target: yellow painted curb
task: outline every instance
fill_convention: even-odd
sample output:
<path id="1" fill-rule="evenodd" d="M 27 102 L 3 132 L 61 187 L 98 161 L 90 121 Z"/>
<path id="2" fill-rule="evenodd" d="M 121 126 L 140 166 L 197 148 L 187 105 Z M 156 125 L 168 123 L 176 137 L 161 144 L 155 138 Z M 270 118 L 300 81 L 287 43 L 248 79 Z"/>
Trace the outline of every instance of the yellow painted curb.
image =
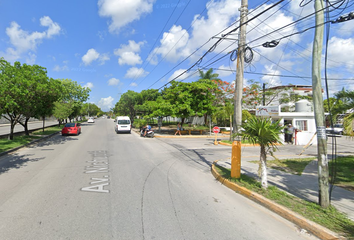
<path id="1" fill-rule="evenodd" d="M 236 184 L 220 176 L 217 172 L 215 168 L 216 161 L 214 161 L 211 168 L 211 172 L 216 179 L 224 185 L 238 193 L 239 193 L 256 202 L 264 206 L 286 219 L 292 222 L 302 228 L 310 232 L 321 239 L 325 240 L 346 239 L 342 237 L 328 229 L 316 223 L 311 221 L 292 211 L 264 197 L 247 189 Z"/>
<path id="2" fill-rule="evenodd" d="M 256 146 L 260 146 L 257 144 L 241 144 L 242 147 Z M 232 146 L 232 144 L 226 143 L 219 141 L 217 142 L 221 145 L 230 146 Z"/>

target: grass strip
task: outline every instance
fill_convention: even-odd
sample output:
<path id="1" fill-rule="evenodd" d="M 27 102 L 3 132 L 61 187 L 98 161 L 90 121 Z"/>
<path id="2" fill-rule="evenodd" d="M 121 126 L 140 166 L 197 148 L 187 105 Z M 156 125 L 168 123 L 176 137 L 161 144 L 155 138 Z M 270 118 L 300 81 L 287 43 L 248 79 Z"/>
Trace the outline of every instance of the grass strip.
<path id="1" fill-rule="evenodd" d="M 241 142 L 243 144 L 251 144 L 251 142 L 246 139 L 242 139 Z M 221 142 L 231 144 L 233 143 L 233 141 L 225 140 L 221 140 Z"/>
<path id="2" fill-rule="evenodd" d="M 339 156 L 341 157 L 337 157 L 337 159 L 335 163 L 333 160 L 329 162 L 329 169 L 331 169 L 335 164 L 336 168 L 336 173 L 337 171 L 335 185 L 342 186 L 344 185 L 351 190 L 354 191 L 354 156 Z"/>
<path id="3" fill-rule="evenodd" d="M 62 126 L 56 126 L 52 127 L 49 127 L 44 129 L 44 132 L 41 128 L 41 130 L 39 130 L 32 132 L 32 135 L 39 135 L 37 136 L 48 135 L 53 134 L 59 132 L 64 127 Z"/>
<path id="4" fill-rule="evenodd" d="M 311 162 L 317 158 L 314 157 L 310 157 L 312 158 L 303 158 L 287 159 L 283 159 L 267 160 L 267 166 L 274 169 L 289 173 L 294 174 L 301 176 L 303 172 L 307 165 L 311 163 Z M 259 161 L 252 161 L 255 163 L 259 163 Z"/>
<path id="5" fill-rule="evenodd" d="M 269 186 L 267 190 L 263 189 L 260 184 L 257 180 L 246 175 L 241 174 L 241 178 L 239 179 L 231 178 L 231 170 L 217 165 L 215 165 L 215 169 L 222 177 L 226 179 L 261 195 L 293 211 L 312 221 L 317 223 L 349 239 L 354 239 L 354 221 L 350 220 L 345 214 L 338 211 L 335 207 L 331 206 L 325 209 L 320 206 L 316 203 L 307 201 L 289 194 L 281 190 L 274 186 Z"/>
<path id="6" fill-rule="evenodd" d="M 28 143 L 36 139 L 42 138 L 39 136 L 17 136 L 12 140 L 4 139 L 0 139 L 0 153 L 3 152 L 7 151 L 14 148 L 19 147 Z"/>

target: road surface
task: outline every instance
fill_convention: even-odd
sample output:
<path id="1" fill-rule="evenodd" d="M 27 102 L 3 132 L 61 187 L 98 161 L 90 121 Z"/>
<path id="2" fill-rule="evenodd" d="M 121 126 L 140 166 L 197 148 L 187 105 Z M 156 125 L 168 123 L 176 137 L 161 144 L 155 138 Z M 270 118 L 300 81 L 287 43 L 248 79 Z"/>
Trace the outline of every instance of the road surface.
<path id="1" fill-rule="evenodd" d="M 81 135 L 64 137 L 59 134 L 34 146 L 0 157 L 0 227 L 1 239 L 101 239 L 213 239 L 280 239 L 317 239 L 300 230 L 293 224 L 255 203 L 225 187 L 215 180 L 210 172 L 211 156 L 217 157 L 225 151 L 230 151 L 230 147 L 214 146 L 211 139 L 194 145 L 190 150 L 182 147 L 171 139 L 167 141 L 159 139 L 141 138 L 136 133 L 128 134 L 115 134 L 113 121 L 109 119 L 99 119 L 93 124 L 83 123 Z"/>

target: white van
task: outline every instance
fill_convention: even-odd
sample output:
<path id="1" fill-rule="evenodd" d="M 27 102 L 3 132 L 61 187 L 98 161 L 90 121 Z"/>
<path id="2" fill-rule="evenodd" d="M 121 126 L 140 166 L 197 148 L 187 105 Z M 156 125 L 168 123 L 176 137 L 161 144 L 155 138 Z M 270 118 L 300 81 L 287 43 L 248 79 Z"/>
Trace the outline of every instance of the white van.
<path id="1" fill-rule="evenodd" d="M 116 118 L 115 125 L 115 130 L 117 134 L 120 132 L 127 132 L 131 133 L 131 122 L 129 117 L 127 116 L 119 116 Z"/>

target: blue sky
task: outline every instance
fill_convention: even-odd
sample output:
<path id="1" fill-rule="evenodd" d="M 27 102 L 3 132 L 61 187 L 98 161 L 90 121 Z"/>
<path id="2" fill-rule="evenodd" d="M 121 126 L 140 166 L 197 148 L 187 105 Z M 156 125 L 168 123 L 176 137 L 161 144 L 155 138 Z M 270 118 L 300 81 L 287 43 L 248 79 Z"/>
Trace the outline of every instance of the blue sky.
<path id="1" fill-rule="evenodd" d="M 22 0 L 0 0 L 0 56 L 12 63 L 17 60 L 22 63 L 37 64 L 47 68 L 48 77 L 73 80 L 91 89 L 89 102 L 94 103 L 106 111 L 113 107 L 123 93 L 129 90 L 139 92 L 145 89 L 161 87 L 196 63 L 220 37 L 238 26 L 240 0 L 197 0 L 77 0 L 73 1 L 61 0 L 38 0 L 34 1 Z M 305 6 L 300 5 L 300 0 L 287 0 L 253 20 L 247 26 L 247 43 L 253 53 L 253 60 L 245 66 L 245 84 L 251 79 L 266 83 L 270 86 L 293 84 L 311 85 L 311 66 L 312 44 L 314 33 L 313 28 L 301 34 L 295 34 L 315 25 L 313 15 L 298 22 L 297 20 L 314 12 L 313 0 Z M 348 21 L 338 24 L 331 24 L 329 39 L 328 64 L 330 95 L 343 88 L 354 90 L 353 84 L 354 60 L 351 54 L 354 53 L 354 21 Z M 236 40 L 238 36 L 237 31 L 218 44 L 214 51 L 207 53 L 201 62 L 176 80 L 193 81 L 198 80 L 197 68 L 205 71 L 210 68 L 214 68 L 214 72 L 219 73 L 221 79 L 231 82 L 235 80 L 235 61 L 231 61 L 228 53 L 237 47 Z M 253 0 L 248 2 L 249 19 L 273 5 L 279 1 L 257 1 Z M 345 5 L 331 13 L 332 20 L 354 10 L 349 1 L 349 5 Z M 261 44 L 275 39 L 281 39 L 276 48 L 265 48 Z"/>

